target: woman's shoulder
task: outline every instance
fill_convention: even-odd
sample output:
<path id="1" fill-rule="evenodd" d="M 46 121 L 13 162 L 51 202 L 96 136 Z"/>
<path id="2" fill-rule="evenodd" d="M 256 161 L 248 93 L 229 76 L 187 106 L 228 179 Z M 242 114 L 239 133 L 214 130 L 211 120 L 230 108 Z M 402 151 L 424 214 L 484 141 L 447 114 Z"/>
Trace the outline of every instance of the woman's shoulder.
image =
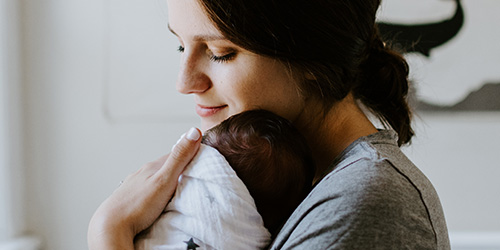
<path id="1" fill-rule="evenodd" d="M 391 130 L 383 130 L 376 133 L 359 139 L 347 148 L 332 164 L 328 172 L 316 187 L 320 194 L 326 194 L 331 193 L 335 195 L 339 192 L 343 193 L 348 190 L 355 190 L 358 192 L 348 192 L 348 193 L 362 196 L 372 194 L 381 194 L 398 191 L 392 189 L 401 189 L 406 190 L 407 195 L 420 200 L 420 195 L 414 196 L 414 192 L 421 193 L 435 190 L 427 178 L 404 154 L 397 145 L 397 136 L 395 132 Z"/>
<path id="2" fill-rule="evenodd" d="M 398 207 L 411 204 L 415 212 L 425 213 L 427 209 L 425 207 L 426 203 L 421 194 L 434 188 L 425 176 L 410 160 L 406 158 L 397 145 L 397 139 L 392 131 L 381 131 L 371 136 L 362 138 L 351 145 L 332 165 L 331 170 L 315 187 L 306 201 L 314 203 L 319 201 L 335 203 L 339 203 L 346 208 L 351 208 L 357 211 L 365 209 L 369 212 L 378 213 L 377 209 L 388 209 L 392 212 L 401 211 Z"/>
<path id="3" fill-rule="evenodd" d="M 435 249 L 437 245 L 447 245 L 448 240 L 444 218 L 439 200 L 432 185 L 411 161 L 406 158 L 397 145 L 397 138 L 393 131 L 381 131 L 373 135 L 361 138 L 350 146 L 334 163 L 330 171 L 315 187 L 290 218 L 275 242 L 275 246 L 286 248 L 293 245 L 305 247 L 309 245 L 345 248 L 373 248 L 373 244 L 377 244 L 381 248 L 402 245 L 425 249 Z M 283 245 L 276 245 L 280 240 Z"/>

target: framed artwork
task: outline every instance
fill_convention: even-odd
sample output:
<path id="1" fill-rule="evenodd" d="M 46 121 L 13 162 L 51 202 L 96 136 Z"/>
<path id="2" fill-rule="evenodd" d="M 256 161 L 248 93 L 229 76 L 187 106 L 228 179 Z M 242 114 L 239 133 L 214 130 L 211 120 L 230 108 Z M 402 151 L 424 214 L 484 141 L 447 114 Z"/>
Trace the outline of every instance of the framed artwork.
<path id="1" fill-rule="evenodd" d="M 417 110 L 437 112 L 464 111 L 500 111 L 500 46 L 500 19 L 498 15 L 500 8 L 500 1 L 482 0 L 469 1 L 457 0 L 444 1 L 428 0 L 417 1 L 397 0 L 389 0 L 384 2 L 379 18 L 379 28 L 384 38 L 392 40 L 396 47 L 403 50 L 408 60 L 412 71 L 410 79 L 414 88 L 411 94 L 412 103 Z"/>

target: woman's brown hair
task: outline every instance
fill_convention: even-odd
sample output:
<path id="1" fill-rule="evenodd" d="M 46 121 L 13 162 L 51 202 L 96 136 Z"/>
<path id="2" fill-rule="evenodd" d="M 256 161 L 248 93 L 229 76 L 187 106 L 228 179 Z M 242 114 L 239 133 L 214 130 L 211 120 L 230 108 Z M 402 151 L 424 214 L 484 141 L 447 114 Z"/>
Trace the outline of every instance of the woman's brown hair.
<path id="1" fill-rule="evenodd" d="M 322 99 L 326 110 L 351 93 L 378 117 L 386 125 L 390 125 L 399 135 L 398 145 L 409 143 L 414 133 L 411 127 L 411 112 L 406 100 L 409 87 L 408 77 L 409 69 L 405 60 L 402 56 L 391 49 L 381 40 L 375 21 L 376 13 L 381 0 L 224 0 L 198 0 L 208 16 L 219 30 L 232 42 L 252 52 L 278 59 L 293 69 L 297 69 L 305 75 L 304 82 L 300 88 L 307 93 L 315 95 Z"/>

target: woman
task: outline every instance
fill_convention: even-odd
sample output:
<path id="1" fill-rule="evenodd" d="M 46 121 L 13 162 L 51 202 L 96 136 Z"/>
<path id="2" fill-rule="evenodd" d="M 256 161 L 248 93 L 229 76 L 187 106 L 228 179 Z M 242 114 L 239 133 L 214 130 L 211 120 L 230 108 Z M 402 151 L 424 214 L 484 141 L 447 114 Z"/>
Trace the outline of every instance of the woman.
<path id="1" fill-rule="evenodd" d="M 270 247 L 272 249 L 446 249 L 450 249 L 445 220 L 439 199 L 430 182 L 400 151 L 399 146 L 410 142 L 413 132 L 411 125 L 411 114 L 406 101 L 408 89 L 408 68 L 404 59 L 385 45 L 380 38 L 375 23 L 375 15 L 381 0 L 358 1 L 324 0 L 309 1 L 301 0 L 168 0 L 169 28 L 180 39 L 181 67 L 176 88 L 182 93 L 194 95 L 197 113 L 201 118 L 202 131 L 212 127 L 234 114 L 256 108 L 269 110 L 290 120 L 308 140 L 316 163 L 315 186 L 309 195 L 289 218 Z M 126 178 L 124 182 L 96 211 L 89 226 L 89 245 L 91 249 L 133 249 L 133 237 L 154 222 L 170 199 L 175 188 L 177 178 L 198 149 L 201 135 L 197 129 L 191 129 L 170 154 L 144 166 L 136 173 Z M 375 115 L 388 129 L 378 131 L 362 110 Z"/>

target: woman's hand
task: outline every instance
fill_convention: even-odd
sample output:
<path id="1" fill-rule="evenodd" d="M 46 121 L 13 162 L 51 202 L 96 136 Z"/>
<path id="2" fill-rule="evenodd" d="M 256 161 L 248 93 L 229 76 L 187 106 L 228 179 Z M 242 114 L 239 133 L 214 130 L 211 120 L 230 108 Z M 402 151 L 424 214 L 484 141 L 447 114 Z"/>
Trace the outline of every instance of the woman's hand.
<path id="1" fill-rule="evenodd" d="M 133 241 L 136 234 L 150 226 L 160 215 L 171 198 L 176 188 L 178 177 L 194 156 L 198 150 L 200 145 L 201 133 L 198 129 L 192 128 L 186 135 L 182 137 L 173 149 L 171 153 L 160 158 L 141 167 L 136 173 L 129 175 L 117 189 L 102 203 L 94 214 L 89 224 L 88 239 L 89 249 L 134 249 Z"/>

